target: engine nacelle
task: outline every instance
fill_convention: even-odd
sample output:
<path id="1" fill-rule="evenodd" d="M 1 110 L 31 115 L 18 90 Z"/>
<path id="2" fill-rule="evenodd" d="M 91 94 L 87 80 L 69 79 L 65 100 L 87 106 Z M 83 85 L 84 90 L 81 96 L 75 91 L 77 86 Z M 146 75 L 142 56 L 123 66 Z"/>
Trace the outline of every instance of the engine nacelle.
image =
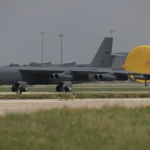
<path id="1" fill-rule="evenodd" d="M 48 75 L 48 79 L 51 80 L 68 80 L 66 81 L 71 80 L 73 79 L 73 76 L 71 75 L 66 74 L 62 73 L 58 74 L 60 73 L 56 74 L 52 74 Z"/>
<path id="2" fill-rule="evenodd" d="M 117 77 L 113 75 L 107 74 L 97 74 L 93 76 L 95 77 L 94 78 L 99 81 L 112 81 L 117 80 Z"/>
<path id="3" fill-rule="evenodd" d="M 49 80 L 55 80 L 56 78 L 55 79 L 55 74 L 52 74 L 48 76 Z"/>
<path id="4" fill-rule="evenodd" d="M 55 79 L 64 80 L 72 80 L 73 78 L 73 76 L 71 75 L 60 73 L 62 74 L 55 74 L 54 77 Z"/>

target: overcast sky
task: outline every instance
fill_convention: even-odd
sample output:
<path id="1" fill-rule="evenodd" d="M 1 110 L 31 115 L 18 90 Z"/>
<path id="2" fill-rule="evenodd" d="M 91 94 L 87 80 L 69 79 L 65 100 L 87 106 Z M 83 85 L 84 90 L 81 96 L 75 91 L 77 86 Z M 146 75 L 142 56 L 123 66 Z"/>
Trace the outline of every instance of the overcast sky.
<path id="1" fill-rule="evenodd" d="M 114 41 L 113 46 L 113 52 L 128 52 L 138 45 L 150 45 L 150 0 L 0 0 L 0 66 L 7 65 L 11 63 L 28 64 L 31 62 L 41 62 L 42 58 L 41 54 L 42 48 L 42 37 L 40 32 L 45 32 L 44 39 L 44 61 L 50 61 L 53 63 L 60 63 L 60 38 L 59 34 L 64 34 L 63 39 L 63 62 L 70 61 L 75 61 L 78 63 L 84 63 L 91 62 L 96 52 L 104 37 L 110 37 L 110 30 L 116 30 L 113 34 Z"/>

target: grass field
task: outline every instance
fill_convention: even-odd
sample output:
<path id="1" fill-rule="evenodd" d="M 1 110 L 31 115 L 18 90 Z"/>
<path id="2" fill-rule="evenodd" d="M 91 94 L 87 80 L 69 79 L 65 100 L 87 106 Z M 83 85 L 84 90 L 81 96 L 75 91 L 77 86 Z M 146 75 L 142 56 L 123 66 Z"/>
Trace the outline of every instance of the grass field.
<path id="1" fill-rule="evenodd" d="M 150 98 L 150 93 L 77 93 L 76 92 L 75 97 L 73 93 L 59 93 L 57 94 L 12 94 L 14 95 L 10 94 L 0 94 L 0 99 L 56 99 L 63 100 L 68 101 L 66 100 L 82 99 L 93 98 L 91 99 L 100 98 L 104 98 L 102 99 L 109 98 Z"/>
<path id="2" fill-rule="evenodd" d="M 128 109 L 119 107 L 105 107 L 101 109 L 70 109 L 66 108 L 62 109 L 42 110 L 38 112 L 27 114 L 9 114 L 5 116 L 0 116 L 0 150 L 42 150 L 40 149 L 47 150 L 100 150 L 98 149 L 107 150 L 146 150 L 150 149 L 150 143 L 149 145 L 150 137 L 150 107 L 132 109 Z"/>

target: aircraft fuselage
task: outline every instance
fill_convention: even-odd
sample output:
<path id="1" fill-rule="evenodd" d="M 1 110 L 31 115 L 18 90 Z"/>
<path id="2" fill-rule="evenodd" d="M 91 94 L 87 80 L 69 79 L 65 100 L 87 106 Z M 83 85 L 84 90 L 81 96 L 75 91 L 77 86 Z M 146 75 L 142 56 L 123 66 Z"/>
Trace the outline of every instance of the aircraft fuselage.
<path id="1" fill-rule="evenodd" d="M 44 73 L 46 74 L 40 74 L 28 73 L 19 71 L 19 68 L 17 67 L 7 67 L 5 68 L 0 68 L 0 85 L 13 85 L 17 83 L 19 81 L 24 81 L 28 83 L 29 85 L 38 84 L 36 85 L 41 84 L 58 84 L 62 81 L 60 80 L 51 80 L 48 78 L 48 74 Z M 78 75 L 74 75 L 72 81 L 71 79 L 72 84 L 77 83 L 81 83 L 95 80 L 94 77 L 94 75 L 80 75 L 76 74 Z"/>

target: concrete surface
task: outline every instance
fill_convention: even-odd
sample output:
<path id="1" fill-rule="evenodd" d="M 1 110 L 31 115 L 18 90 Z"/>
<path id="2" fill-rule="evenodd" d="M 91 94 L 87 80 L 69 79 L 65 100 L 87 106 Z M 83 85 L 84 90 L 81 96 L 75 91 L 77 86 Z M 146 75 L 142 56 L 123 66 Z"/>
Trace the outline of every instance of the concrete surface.
<path id="1" fill-rule="evenodd" d="M 131 108 L 143 106 L 143 107 L 150 106 L 150 98 L 111 98 L 109 99 L 74 99 L 76 100 L 71 99 L 66 101 L 65 100 L 51 99 L 43 99 L 39 100 L 33 99 L 22 100 L 24 99 L 14 100 L 15 99 L 7 100 L 0 100 L 0 115 L 2 115 L 8 112 L 29 112 L 38 110 L 43 109 L 62 108 L 66 107 L 71 108 L 101 108 L 104 106 L 120 106 L 130 108 L 131 106 Z"/>

